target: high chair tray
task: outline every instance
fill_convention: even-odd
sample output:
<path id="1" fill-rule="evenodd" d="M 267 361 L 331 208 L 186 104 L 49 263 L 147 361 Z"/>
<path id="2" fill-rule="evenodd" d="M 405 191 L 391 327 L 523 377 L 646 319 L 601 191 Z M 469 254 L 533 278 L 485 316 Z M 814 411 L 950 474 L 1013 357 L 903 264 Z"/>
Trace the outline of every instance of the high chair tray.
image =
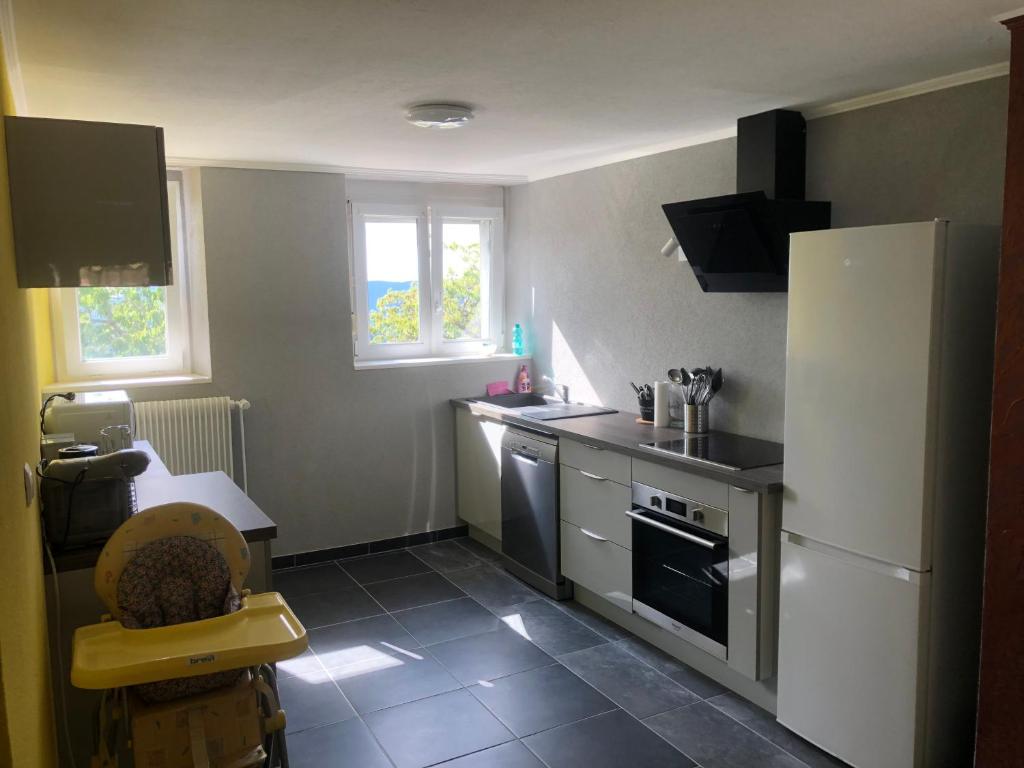
<path id="1" fill-rule="evenodd" d="M 231 614 L 195 622 L 151 629 L 126 629 L 119 622 L 111 621 L 82 627 L 75 630 L 71 678 L 73 685 L 86 689 L 106 689 L 205 674 L 284 660 L 302 653 L 309 645 L 305 629 L 280 595 L 274 592 L 244 596 L 241 609 Z"/>

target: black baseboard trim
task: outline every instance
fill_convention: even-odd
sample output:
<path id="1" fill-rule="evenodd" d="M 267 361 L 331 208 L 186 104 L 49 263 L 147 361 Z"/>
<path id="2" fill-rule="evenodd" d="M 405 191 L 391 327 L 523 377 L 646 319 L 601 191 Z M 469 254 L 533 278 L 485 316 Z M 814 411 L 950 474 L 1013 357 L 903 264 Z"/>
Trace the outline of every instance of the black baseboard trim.
<path id="1" fill-rule="evenodd" d="M 277 570 L 385 552 L 402 548 L 437 542 L 468 535 L 468 525 L 463 525 L 450 528 L 413 534 L 387 539 L 288 555 L 272 556 L 272 569 Z"/>

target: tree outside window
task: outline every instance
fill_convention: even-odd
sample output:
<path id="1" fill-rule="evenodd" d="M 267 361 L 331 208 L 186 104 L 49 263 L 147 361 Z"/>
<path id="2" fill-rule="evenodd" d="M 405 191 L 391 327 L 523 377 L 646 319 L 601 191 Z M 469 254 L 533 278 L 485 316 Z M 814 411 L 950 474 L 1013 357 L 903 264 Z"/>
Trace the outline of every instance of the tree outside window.
<path id="1" fill-rule="evenodd" d="M 449 266 L 444 277 L 442 300 L 445 340 L 481 337 L 481 258 L 479 242 L 470 244 L 449 242 L 444 247 L 458 264 L 462 265 L 461 271 L 455 266 Z M 405 290 L 389 289 L 370 311 L 369 323 L 370 341 L 374 344 L 399 343 L 417 341 L 419 333 L 419 285 L 415 281 Z"/>

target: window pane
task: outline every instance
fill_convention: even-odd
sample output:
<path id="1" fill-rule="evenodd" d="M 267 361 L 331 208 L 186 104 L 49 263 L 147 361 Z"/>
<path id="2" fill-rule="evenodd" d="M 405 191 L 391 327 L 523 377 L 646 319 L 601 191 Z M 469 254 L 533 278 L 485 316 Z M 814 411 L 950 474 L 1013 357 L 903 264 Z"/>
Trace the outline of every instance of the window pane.
<path id="1" fill-rule="evenodd" d="M 140 287 L 128 288 L 91 287 L 76 289 L 78 322 L 82 360 L 92 360 L 160 356 L 167 354 L 166 288 L 162 287 Z"/>
<path id="2" fill-rule="evenodd" d="M 443 338 L 448 341 L 457 340 L 477 340 L 483 338 L 485 330 L 482 319 L 486 315 L 481 287 L 482 260 L 481 250 L 483 221 L 444 220 L 442 226 L 443 262 Z"/>
<path id="3" fill-rule="evenodd" d="M 420 341 L 420 307 L 418 242 L 416 221 L 370 220 L 365 222 L 365 234 L 367 269 L 367 302 L 369 314 L 369 339 L 371 344 L 408 343 Z"/>

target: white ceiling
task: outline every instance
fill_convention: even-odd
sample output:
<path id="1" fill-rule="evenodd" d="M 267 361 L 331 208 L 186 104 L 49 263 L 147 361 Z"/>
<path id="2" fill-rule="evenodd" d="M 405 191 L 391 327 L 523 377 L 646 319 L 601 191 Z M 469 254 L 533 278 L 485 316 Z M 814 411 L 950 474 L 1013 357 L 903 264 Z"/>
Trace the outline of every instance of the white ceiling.
<path id="1" fill-rule="evenodd" d="M 991 18 L 1019 0 L 434 0 L 89 0 L 10 0 L 28 115 L 163 125 L 168 154 L 177 157 L 539 178 L 672 146 L 733 127 L 736 117 L 770 108 L 822 104 L 1007 61 L 1008 34 Z M 454 100 L 474 105 L 479 117 L 466 129 L 438 133 L 409 126 L 402 117 L 407 104 L 432 100 Z"/>

